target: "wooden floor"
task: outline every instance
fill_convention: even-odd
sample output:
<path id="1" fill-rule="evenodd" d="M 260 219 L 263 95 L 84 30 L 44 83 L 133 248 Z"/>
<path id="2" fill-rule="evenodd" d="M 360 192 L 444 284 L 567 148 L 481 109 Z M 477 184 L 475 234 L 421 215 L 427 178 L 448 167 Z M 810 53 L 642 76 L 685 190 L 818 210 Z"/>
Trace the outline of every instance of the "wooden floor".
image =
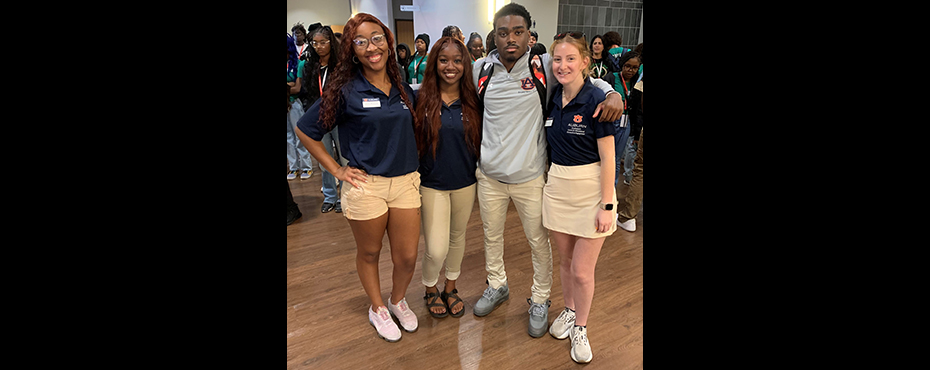
<path id="1" fill-rule="evenodd" d="M 594 355 L 592 363 L 580 365 L 570 360 L 570 340 L 556 340 L 547 333 L 542 338 L 532 338 L 526 332 L 529 306 L 525 301 L 530 295 L 533 272 L 529 247 L 513 203 L 509 208 L 506 222 L 504 259 L 510 287 L 510 299 L 487 316 L 480 318 L 473 315 L 473 307 L 486 287 L 486 277 L 482 227 L 477 202 L 471 216 L 466 234 L 466 252 L 457 288 L 466 305 L 466 314 L 460 318 L 432 319 L 424 305 L 421 266 L 425 243 L 421 234 L 417 267 L 406 297 L 411 308 L 419 318 L 419 330 L 414 333 L 404 333 L 399 343 L 389 343 L 379 338 L 367 318 L 369 302 L 357 275 L 355 263 L 356 247 L 348 222 L 340 213 L 321 214 L 321 177 L 318 170 L 310 179 L 289 181 L 291 190 L 303 214 L 300 220 L 287 228 L 287 369 L 294 369 L 567 369 L 584 367 L 588 369 L 643 369 L 643 212 L 637 216 L 637 232 L 629 233 L 620 229 L 606 240 L 598 260 L 594 301 L 588 324 L 589 338 Z M 558 249 L 553 246 L 553 283 L 549 318 L 550 324 L 563 308 Z M 386 302 L 391 290 L 391 263 L 388 239 L 385 235 L 380 263 L 381 291 Z M 620 184 L 618 196 L 622 197 L 628 189 Z"/>

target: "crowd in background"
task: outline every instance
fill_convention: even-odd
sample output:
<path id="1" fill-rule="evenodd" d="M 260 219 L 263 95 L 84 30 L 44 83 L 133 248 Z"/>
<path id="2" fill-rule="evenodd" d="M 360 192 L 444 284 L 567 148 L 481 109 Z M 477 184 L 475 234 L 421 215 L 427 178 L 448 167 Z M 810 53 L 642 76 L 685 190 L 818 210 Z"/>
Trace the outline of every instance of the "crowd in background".
<path id="1" fill-rule="evenodd" d="M 401 331 L 416 332 L 418 323 L 405 298 L 417 259 L 417 246 L 421 225 L 426 239 L 422 281 L 429 315 L 438 318 L 464 315 L 464 304 L 455 286 L 464 253 L 465 226 L 478 198 L 485 240 L 488 287 L 473 308 L 476 316 L 486 316 L 510 296 L 503 261 L 503 230 L 508 202 L 514 201 L 532 251 L 534 271 L 527 332 L 535 338 L 548 332 L 557 339 L 571 338 L 571 357 L 575 362 L 588 363 L 593 356 L 587 337 L 587 318 L 593 298 L 593 274 L 601 244 L 618 227 L 633 233 L 642 197 L 643 45 L 625 49 L 617 31 L 593 36 L 567 31 L 555 35 L 548 51 L 537 33 L 529 30 L 530 14 L 522 5 L 511 3 L 500 9 L 494 17 L 495 28 L 486 35 L 472 31 L 467 39 L 457 25 L 448 25 L 433 45 L 429 34 L 417 34 L 412 51 L 407 44 L 396 44 L 392 32 L 377 18 L 361 12 L 347 22 L 344 36 L 318 23 L 294 26 L 288 37 L 288 66 L 287 181 L 312 177 L 315 157 L 322 173 L 323 212 L 344 213 L 356 239 L 358 276 L 370 299 L 369 321 L 380 337 L 392 342 L 401 339 Z M 565 309 L 549 325 L 548 312 L 552 272 L 551 243 L 558 247 Z M 382 236 L 390 231 L 394 286 L 386 305 L 380 294 L 378 265 Z M 288 186 L 288 226 L 301 217 Z M 621 178 L 629 189 L 625 198 L 617 199 L 615 191 Z M 446 280 L 441 290 L 437 284 L 444 264 Z"/>

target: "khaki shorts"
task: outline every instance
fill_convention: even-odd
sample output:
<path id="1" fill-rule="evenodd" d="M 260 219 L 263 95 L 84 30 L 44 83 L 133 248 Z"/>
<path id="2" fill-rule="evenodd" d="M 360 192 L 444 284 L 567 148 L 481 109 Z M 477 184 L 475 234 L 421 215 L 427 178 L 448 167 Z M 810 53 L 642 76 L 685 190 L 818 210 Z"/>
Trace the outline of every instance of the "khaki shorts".
<path id="1" fill-rule="evenodd" d="M 361 183 L 362 188 L 357 188 L 346 181 L 342 187 L 341 202 L 345 218 L 361 221 L 374 219 L 383 215 L 391 208 L 411 209 L 421 207 L 421 202 L 419 189 L 420 183 L 420 175 L 417 170 L 405 175 L 394 177 L 384 177 L 370 174 L 367 183 Z"/>

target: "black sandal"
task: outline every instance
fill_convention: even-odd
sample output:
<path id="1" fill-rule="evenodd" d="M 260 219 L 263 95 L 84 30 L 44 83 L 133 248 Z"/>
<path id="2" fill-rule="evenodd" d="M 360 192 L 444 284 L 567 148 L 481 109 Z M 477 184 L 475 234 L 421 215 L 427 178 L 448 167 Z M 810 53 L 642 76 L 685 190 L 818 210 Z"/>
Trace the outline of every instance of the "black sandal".
<path id="1" fill-rule="evenodd" d="M 444 300 L 440 301 L 441 298 L 439 292 L 435 293 L 431 293 L 427 291 L 425 296 L 424 296 L 429 314 L 435 318 L 443 318 L 449 315 L 449 308 L 445 304 Z M 444 307 L 447 311 L 440 314 L 435 313 L 430 309 L 434 307 Z M 432 300 L 429 299 L 432 298 Z"/>
<path id="2" fill-rule="evenodd" d="M 457 318 L 463 316 L 465 311 L 465 307 L 464 302 L 457 294 L 458 293 L 457 289 L 453 289 L 453 291 L 449 293 L 442 291 L 441 294 L 441 298 L 446 304 L 447 309 L 447 313 L 453 317 Z M 453 306 L 460 302 L 464 303 L 463 304 L 462 309 L 457 313 L 453 314 L 451 311 Z M 453 300 L 451 304 L 448 301 L 451 297 Z"/>

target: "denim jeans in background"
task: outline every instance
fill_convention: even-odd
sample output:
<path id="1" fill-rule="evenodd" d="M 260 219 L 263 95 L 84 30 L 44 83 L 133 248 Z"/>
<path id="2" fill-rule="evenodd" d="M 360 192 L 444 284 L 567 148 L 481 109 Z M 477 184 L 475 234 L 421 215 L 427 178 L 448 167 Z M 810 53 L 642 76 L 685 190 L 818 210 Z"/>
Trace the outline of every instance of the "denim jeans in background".
<path id="1" fill-rule="evenodd" d="M 313 165 L 311 156 L 307 150 L 299 140 L 295 132 L 297 123 L 303 114 L 303 109 L 299 99 L 292 102 L 292 107 L 287 118 L 287 159 L 290 171 L 296 171 L 311 170 Z"/>
<path id="2" fill-rule="evenodd" d="M 637 147 L 638 145 L 633 143 L 633 139 L 632 135 L 629 135 L 628 142 L 626 146 L 626 151 L 624 161 L 624 171 L 623 176 L 628 184 L 632 180 L 634 165 L 635 157 L 636 159 Z"/>
<path id="3" fill-rule="evenodd" d="M 629 134 L 629 126 L 627 123 L 627 127 L 620 127 L 621 120 L 614 121 L 616 133 L 615 138 L 615 152 L 616 156 L 615 161 L 616 168 L 615 175 L 615 188 L 617 185 L 621 174 L 623 173 L 621 165 L 621 159 L 625 156 L 626 143 L 628 142 Z"/>
<path id="4" fill-rule="evenodd" d="M 337 186 L 342 185 L 342 181 L 337 181 L 334 176 L 321 165 L 322 175 L 322 189 L 324 196 L 324 203 L 341 204 L 340 200 L 338 196 Z M 327 151 L 337 162 L 340 166 L 345 165 L 346 161 L 341 159 L 341 150 L 337 153 L 340 148 L 338 132 L 338 126 L 331 131 L 325 134 L 322 139 L 324 146 Z M 336 146 L 332 145 L 335 140 Z"/>

